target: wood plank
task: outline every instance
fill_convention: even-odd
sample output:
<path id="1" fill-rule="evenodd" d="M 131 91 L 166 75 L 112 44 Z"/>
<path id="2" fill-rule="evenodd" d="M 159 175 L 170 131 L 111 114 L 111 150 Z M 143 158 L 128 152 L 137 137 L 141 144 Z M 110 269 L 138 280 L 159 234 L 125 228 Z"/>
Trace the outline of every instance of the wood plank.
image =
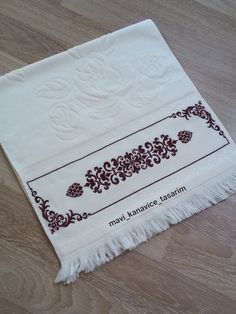
<path id="1" fill-rule="evenodd" d="M 43 231 L 38 220 L 1 149 L 0 152 L 0 248 L 1 252 L 0 267 L 0 313 L 8 314 L 17 313 L 100 314 L 144 313 L 157 314 L 186 313 L 232 314 L 236 312 L 236 200 L 235 196 L 173 227 L 142 245 L 132 252 L 128 252 L 89 274 L 82 274 L 79 281 L 70 286 L 54 285 L 53 280 L 59 268 L 59 262 L 49 241 Z M 153 18 L 174 53 L 200 91 L 215 111 L 235 140 L 236 94 L 236 3 L 232 0 L 149 0 L 145 1 L 83 0 L 0 0 L 0 75 L 4 73 L 49 56 L 75 45 L 147 18 Z"/>
<path id="2" fill-rule="evenodd" d="M 0 75 L 2 75 L 16 69 L 17 68 L 19 68 L 25 65 L 26 65 L 23 61 L 18 59 L 18 58 L 13 57 L 7 54 L 2 51 L 0 51 Z"/>
<path id="3" fill-rule="evenodd" d="M 145 245 L 137 249 L 142 254 L 160 262 L 190 278 L 214 290 L 235 300 L 236 292 L 236 272 L 235 268 L 236 258 L 236 227 L 236 218 L 234 206 L 236 199 L 235 196 L 224 202 L 206 210 L 200 214 L 196 215 L 185 221 L 171 228 L 172 232 L 167 242 L 166 237 L 159 236 L 160 240 L 159 242 L 154 239 Z M 160 254 L 159 252 L 164 246 Z"/>
<path id="4" fill-rule="evenodd" d="M 236 2 L 233 0 L 195 0 L 205 6 L 206 6 L 215 10 L 219 11 L 219 12 L 229 16 L 235 18 L 236 12 Z"/>
<path id="5" fill-rule="evenodd" d="M 20 60 L 28 64 L 39 60 L 47 57 L 51 55 L 59 52 L 64 50 L 69 47 L 63 44 L 58 41 L 49 37 L 41 32 L 28 27 L 22 23 L 16 21 L 15 19 L 7 17 L 0 13 L 0 28 L 1 32 L 0 49 L 3 52 L 18 59 L 20 55 Z"/>
<path id="6" fill-rule="evenodd" d="M 70 47 L 100 36 L 109 31 L 110 30 L 104 28 L 102 24 L 95 23 L 94 21 L 63 8 L 54 1 L 46 1 L 42 0 L 38 1 L 32 0 L 24 0 L 25 5 L 25 9 L 21 11 L 22 4 L 17 0 L 1 0 L 1 13 L 8 17 L 13 19 L 39 32 L 49 36 L 60 42 L 64 43 L 66 47 L 70 48 Z"/>

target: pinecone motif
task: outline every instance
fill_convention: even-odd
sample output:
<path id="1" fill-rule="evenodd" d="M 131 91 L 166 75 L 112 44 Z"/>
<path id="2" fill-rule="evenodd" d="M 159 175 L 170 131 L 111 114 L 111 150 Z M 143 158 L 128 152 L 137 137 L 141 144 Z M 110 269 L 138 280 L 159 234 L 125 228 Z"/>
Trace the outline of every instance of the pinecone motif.
<path id="1" fill-rule="evenodd" d="M 75 197 L 80 197 L 83 193 L 83 187 L 78 183 L 73 183 L 69 188 L 66 195 L 70 197 L 77 198 Z"/>
<path id="2" fill-rule="evenodd" d="M 183 143 L 187 143 L 191 140 L 192 136 L 192 132 L 184 130 L 185 131 L 180 131 L 178 134 L 178 136 L 179 140 Z"/>

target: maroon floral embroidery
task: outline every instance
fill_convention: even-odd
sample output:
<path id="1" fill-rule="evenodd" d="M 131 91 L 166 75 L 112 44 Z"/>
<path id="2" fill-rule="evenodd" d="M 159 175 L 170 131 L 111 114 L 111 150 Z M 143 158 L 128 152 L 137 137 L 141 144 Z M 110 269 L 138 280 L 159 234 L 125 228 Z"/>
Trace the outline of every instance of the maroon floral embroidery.
<path id="1" fill-rule="evenodd" d="M 79 197 L 83 194 L 83 187 L 78 183 L 73 183 L 69 188 L 66 194 L 67 196 L 72 197 L 74 198 Z"/>
<path id="2" fill-rule="evenodd" d="M 86 176 L 87 181 L 84 186 L 89 188 L 96 193 L 101 193 L 103 189 L 107 191 L 112 184 L 117 185 L 120 181 L 124 181 L 129 177 L 136 173 L 137 174 L 141 171 L 160 163 L 162 159 L 168 159 L 172 156 L 175 156 L 177 152 L 176 143 L 179 141 L 185 144 L 189 142 L 192 138 L 192 132 L 186 130 L 178 132 L 178 141 L 174 140 L 167 135 L 161 135 L 160 139 L 156 138 L 151 142 L 147 142 L 143 145 L 141 145 L 129 152 L 105 162 L 102 167 L 94 167 L 94 170 L 88 170 L 85 176 Z M 83 214 L 75 213 L 70 209 L 65 215 L 57 213 L 50 209 L 49 200 L 45 200 L 36 194 L 38 193 L 30 187 L 29 183 L 41 177 L 39 177 L 27 182 L 29 188 L 34 199 L 42 213 L 42 217 L 48 222 L 48 225 L 52 234 L 62 227 L 67 227 L 72 223 L 81 221 L 109 207 L 109 205 L 92 213 L 88 213 L 84 212 Z M 157 123 L 169 118 L 173 118 L 182 117 L 188 120 L 193 116 L 206 120 L 208 127 L 218 132 L 218 134 L 226 139 L 227 143 L 216 150 L 219 150 L 230 143 L 224 133 L 216 123 L 209 112 L 207 112 L 201 102 L 200 100 L 198 103 L 183 110 L 179 111 L 156 122 Z M 77 183 L 73 183 L 68 189 L 66 195 L 72 197 L 80 197 L 83 193 L 83 188 L 81 184 Z"/>
<path id="3" fill-rule="evenodd" d="M 34 191 L 30 186 L 31 193 L 34 198 L 35 202 L 38 204 L 38 208 L 41 210 L 42 216 L 48 223 L 48 225 L 52 234 L 60 228 L 63 227 L 68 227 L 71 223 L 75 223 L 75 221 L 80 221 L 84 219 L 86 219 L 93 214 L 84 212 L 83 214 L 75 213 L 71 210 L 70 210 L 64 215 L 57 213 L 50 209 L 49 200 L 44 200 L 42 197 L 38 196 L 36 191 Z"/>
<path id="4" fill-rule="evenodd" d="M 88 170 L 85 176 L 88 180 L 84 187 L 88 187 L 95 193 L 102 193 L 102 190 L 108 190 L 112 184 L 116 185 L 130 177 L 134 174 L 137 174 L 141 171 L 160 163 L 162 159 L 168 159 L 172 156 L 175 156 L 177 152 L 176 144 L 178 140 L 171 139 L 169 135 L 161 134 L 160 139 L 156 138 L 151 142 L 147 142 L 143 145 L 139 145 L 138 148 L 133 149 L 131 152 L 127 152 L 123 155 L 118 156 L 117 158 L 113 158 L 109 161 L 104 162 L 103 166 L 98 166 L 94 167 L 94 170 Z"/>
<path id="5" fill-rule="evenodd" d="M 188 131 L 180 131 L 178 134 L 178 136 L 179 140 L 183 143 L 187 143 L 191 140 L 192 136 L 192 132 Z"/>
<path id="6" fill-rule="evenodd" d="M 202 119 L 206 120 L 206 122 L 208 126 L 208 128 L 211 128 L 219 133 L 219 135 L 225 137 L 223 138 L 227 139 L 224 133 L 218 125 L 216 125 L 215 121 L 212 117 L 210 113 L 207 111 L 206 110 L 201 101 L 198 102 L 198 103 L 192 106 L 190 106 L 183 110 L 172 114 L 170 117 L 173 118 L 179 117 L 183 117 L 188 120 L 189 120 L 190 117 L 195 116 L 199 117 Z"/>

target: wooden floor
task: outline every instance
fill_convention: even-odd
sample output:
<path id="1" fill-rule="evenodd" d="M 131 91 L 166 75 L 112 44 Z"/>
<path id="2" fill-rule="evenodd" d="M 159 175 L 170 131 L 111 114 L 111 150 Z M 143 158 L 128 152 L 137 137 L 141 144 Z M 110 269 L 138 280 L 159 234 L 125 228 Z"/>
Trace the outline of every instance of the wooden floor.
<path id="1" fill-rule="evenodd" d="M 80 281 L 68 286 L 54 285 L 53 280 L 59 268 L 59 262 L 31 207 L 19 185 L 1 150 L 0 160 L 0 313 L 54 313 L 61 314 L 74 313 L 78 314 L 91 313 L 99 314 L 114 313 L 140 313 L 167 314 L 177 313 L 236 314 L 236 195 L 157 236 L 134 251 L 126 253 L 90 274 L 82 275 Z M 230 0 L 47 0 L 0 0 L 0 75 L 4 73 L 54 54 L 73 46 L 147 18 L 153 18 L 172 50 L 202 94 L 218 115 L 232 136 L 236 141 L 236 0 Z"/>

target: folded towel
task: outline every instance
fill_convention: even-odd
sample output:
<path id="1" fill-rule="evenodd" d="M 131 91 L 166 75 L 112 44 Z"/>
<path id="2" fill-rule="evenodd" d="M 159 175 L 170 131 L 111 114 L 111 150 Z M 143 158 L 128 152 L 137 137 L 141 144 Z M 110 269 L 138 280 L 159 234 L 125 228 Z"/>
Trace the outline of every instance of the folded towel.
<path id="1" fill-rule="evenodd" d="M 55 282 L 71 283 L 78 278 L 80 271 L 89 272 L 126 250 L 130 250 L 149 238 L 186 218 L 226 198 L 236 190 L 236 148 L 230 136 L 177 61 L 152 20 L 146 20 L 63 52 L 0 77 L 1 102 L 0 107 L 0 141 L 5 152 L 61 262 L 61 268 Z"/>

